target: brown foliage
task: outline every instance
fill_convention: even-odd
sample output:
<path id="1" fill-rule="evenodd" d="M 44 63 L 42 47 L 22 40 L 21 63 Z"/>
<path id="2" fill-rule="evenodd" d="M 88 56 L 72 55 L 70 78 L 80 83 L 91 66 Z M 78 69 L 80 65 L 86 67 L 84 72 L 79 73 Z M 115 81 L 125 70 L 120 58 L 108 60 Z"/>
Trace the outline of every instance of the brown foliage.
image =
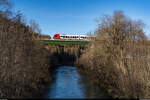
<path id="1" fill-rule="evenodd" d="M 97 71 L 98 73 L 98 78 L 100 85 L 103 85 L 113 97 L 126 98 L 146 98 L 150 97 L 150 91 L 149 86 L 150 78 L 149 72 L 150 68 L 149 63 L 149 47 L 147 39 L 143 32 L 144 24 L 140 21 L 134 21 L 125 16 L 121 11 L 115 11 L 112 17 L 107 15 L 103 16 L 100 22 L 98 30 L 96 31 L 97 35 L 97 39 L 93 43 L 85 52 L 80 59 L 80 64 L 88 67 L 84 67 L 86 68 Z"/>
<path id="2" fill-rule="evenodd" d="M 48 72 L 49 66 L 49 58 L 48 60 L 49 53 L 40 43 L 33 40 L 32 37 L 32 31 L 30 31 L 29 26 L 26 26 L 23 19 L 22 14 L 19 13 L 15 16 L 10 17 L 12 18 L 6 17 L 8 15 L 7 14 L 1 10 L 0 11 L 4 13 L 2 14 L 6 14 L 5 16 L 1 15 L 0 16 L 0 82 L 0 97 L 3 98 L 25 98 L 41 96 L 38 94 L 41 94 L 50 80 L 49 75 L 49 70 Z"/>
<path id="3" fill-rule="evenodd" d="M 64 44 L 57 45 L 53 44 L 48 44 L 50 45 L 45 45 L 45 49 L 46 47 L 48 51 L 49 49 L 51 59 L 50 60 L 50 64 L 54 66 L 67 65 L 74 65 L 77 60 L 80 56 L 83 51 L 86 47 L 87 46 L 81 45 L 64 45 L 66 44 L 62 45 Z"/>

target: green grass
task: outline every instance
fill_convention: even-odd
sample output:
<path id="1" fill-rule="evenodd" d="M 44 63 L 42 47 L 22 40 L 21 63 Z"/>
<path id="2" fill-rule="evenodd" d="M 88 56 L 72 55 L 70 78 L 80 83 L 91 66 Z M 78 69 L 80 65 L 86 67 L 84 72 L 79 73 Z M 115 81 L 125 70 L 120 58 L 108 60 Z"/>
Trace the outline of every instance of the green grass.
<path id="1" fill-rule="evenodd" d="M 65 41 L 59 40 L 43 40 L 42 42 L 45 44 L 55 44 L 56 45 L 61 44 L 74 45 L 86 45 L 90 42 L 86 41 L 67 41 L 63 40 Z"/>

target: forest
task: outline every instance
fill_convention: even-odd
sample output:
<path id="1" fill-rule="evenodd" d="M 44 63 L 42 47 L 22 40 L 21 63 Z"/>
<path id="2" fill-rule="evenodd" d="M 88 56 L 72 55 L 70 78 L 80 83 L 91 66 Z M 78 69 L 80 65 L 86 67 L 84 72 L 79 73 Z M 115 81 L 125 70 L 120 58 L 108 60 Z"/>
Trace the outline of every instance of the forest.
<path id="1" fill-rule="evenodd" d="M 150 98 L 150 63 L 149 59 L 150 53 L 150 44 L 148 39 L 144 32 L 145 24 L 140 20 L 134 20 L 128 17 L 121 11 L 116 11 L 111 15 L 104 15 L 98 19 L 98 27 L 93 34 L 96 35 L 96 39 L 88 43 L 82 43 L 88 45 L 86 46 L 78 44 L 76 45 L 66 45 L 45 44 L 36 40 L 40 40 L 44 37 L 50 38 L 47 36 L 42 35 L 40 27 L 35 20 L 30 20 L 29 25 L 25 23 L 27 23 L 24 14 L 18 11 L 17 13 L 11 10 L 12 6 L 8 0 L 0 0 L 0 98 L 36 98 L 41 96 L 52 80 L 51 73 L 57 66 L 62 65 L 74 65 L 80 69 L 82 73 L 86 74 L 87 76 L 92 75 L 94 76 L 90 76 L 93 82 L 106 89 L 107 92 L 114 98 Z"/>

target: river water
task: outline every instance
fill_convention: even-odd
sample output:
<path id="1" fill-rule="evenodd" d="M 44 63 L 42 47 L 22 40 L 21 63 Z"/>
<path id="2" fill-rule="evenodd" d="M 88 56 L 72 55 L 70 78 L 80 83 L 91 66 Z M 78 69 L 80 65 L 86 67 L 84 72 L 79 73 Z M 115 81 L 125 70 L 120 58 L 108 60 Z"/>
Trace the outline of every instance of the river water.
<path id="1" fill-rule="evenodd" d="M 78 73 L 78 68 L 76 67 L 66 66 L 62 66 L 57 69 L 56 70 L 54 77 L 54 80 L 50 86 L 44 97 L 47 98 L 53 99 L 62 98 L 89 98 L 89 94 L 87 96 L 87 91 L 91 91 L 86 88 L 88 86 L 85 84 L 89 83 L 87 81 L 86 83 L 82 81 L 83 77 Z M 98 97 L 107 98 L 108 96 L 104 94 L 106 93 L 100 93 L 101 94 L 99 96 L 95 95 L 96 96 L 91 98 L 100 98 Z M 89 93 L 91 94 L 100 94 L 98 93 L 95 93 L 95 90 L 94 93 Z"/>

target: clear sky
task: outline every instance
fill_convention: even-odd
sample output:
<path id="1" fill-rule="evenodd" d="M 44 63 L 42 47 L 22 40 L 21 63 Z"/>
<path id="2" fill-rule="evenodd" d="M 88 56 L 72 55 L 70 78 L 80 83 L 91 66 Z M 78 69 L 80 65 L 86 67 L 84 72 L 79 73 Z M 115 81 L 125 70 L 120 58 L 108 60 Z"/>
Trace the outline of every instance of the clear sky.
<path id="1" fill-rule="evenodd" d="M 147 24 L 146 32 L 147 36 L 150 32 L 150 0 L 11 0 L 14 4 L 13 10 L 17 11 L 20 10 L 25 15 L 28 20 L 33 19 L 39 24 L 42 30 L 42 33 L 51 35 L 51 36 L 56 33 L 61 33 L 80 34 L 85 34 L 88 32 L 92 31 L 92 32 L 97 28 L 97 24 L 95 20 L 97 18 L 104 14 L 112 14 L 115 10 L 119 10 L 123 11 L 126 15 L 133 19 L 139 19 L 143 20 L 144 23 Z"/>

